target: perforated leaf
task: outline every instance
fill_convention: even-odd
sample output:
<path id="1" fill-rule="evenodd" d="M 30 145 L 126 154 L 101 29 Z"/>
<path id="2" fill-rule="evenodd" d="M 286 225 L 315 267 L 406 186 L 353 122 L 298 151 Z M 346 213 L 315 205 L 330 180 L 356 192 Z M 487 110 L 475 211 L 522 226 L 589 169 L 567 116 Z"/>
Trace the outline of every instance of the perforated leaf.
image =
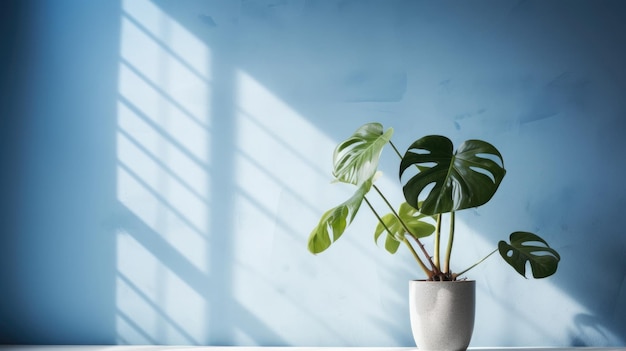
<path id="1" fill-rule="evenodd" d="M 431 135 L 419 139 L 412 144 L 403 157 L 400 167 L 400 178 L 408 168 L 414 169 L 418 172 L 404 183 L 403 190 L 406 201 L 412 206 L 418 208 L 422 213 L 430 215 L 449 212 L 482 205 L 490 200 L 498 188 L 506 172 L 504 168 L 502 156 L 496 148 L 487 142 L 476 140 L 465 141 L 453 154 L 453 143 L 444 136 Z M 425 195 L 422 206 L 417 205 L 421 195 Z M 431 190 L 426 189 L 433 184 Z"/>
<path id="2" fill-rule="evenodd" d="M 547 242 L 535 234 L 527 232 L 515 232 L 510 235 L 510 244 L 504 241 L 500 241 L 498 245 L 499 252 L 503 259 L 517 271 L 521 275 L 526 277 L 526 266 L 529 261 L 532 273 L 534 278 L 545 278 L 555 273 L 558 267 L 558 263 L 560 260 L 560 256 L 554 249 L 550 248 Z"/>

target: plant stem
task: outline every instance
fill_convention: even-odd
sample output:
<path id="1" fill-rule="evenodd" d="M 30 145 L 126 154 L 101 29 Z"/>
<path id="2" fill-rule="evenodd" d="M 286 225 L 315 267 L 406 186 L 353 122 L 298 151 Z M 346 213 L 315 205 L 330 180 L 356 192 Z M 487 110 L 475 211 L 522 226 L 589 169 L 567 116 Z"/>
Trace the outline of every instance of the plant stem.
<path id="1" fill-rule="evenodd" d="M 418 238 L 411 232 L 406 224 L 400 217 L 399 215 L 380 190 L 376 185 L 371 185 L 378 193 L 390 209 L 395 217 L 396 217 L 401 224 L 405 231 L 411 235 L 415 240 L 417 242 L 423 253 L 428 260 L 432 268 L 432 272 L 439 272 L 439 266 L 435 265 L 432 260 L 429 254 L 426 250 L 424 246 Z"/>
<path id="2" fill-rule="evenodd" d="M 403 243 L 405 243 L 412 254 L 420 266 L 420 267 L 425 273 L 429 280 L 432 277 L 433 273 L 432 271 L 428 269 L 419 256 L 413 247 L 410 243 L 406 238 L 407 237 L 403 236 Z"/>
<path id="3" fill-rule="evenodd" d="M 456 276 L 459 276 L 463 274 L 472 269 L 484 261 L 493 254 L 499 250 L 497 249 L 496 249 L 490 253 L 479 261 L 474 264 L 468 268 L 456 274 Z"/>
<path id="4" fill-rule="evenodd" d="M 430 264 L 432 268 L 431 273 L 432 271 L 432 274 L 428 276 L 429 280 L 434 276 L 440 275 L 440 271 L 438 267 L 434 266 L 434 263 L 432 262 L 432 258 L 428 253 L 424 246 L 418 238 L 412 235 L 409 236 L 416 242 L 416 243 L 420 248 L 423 253 L 428 257 L 429 264 Z"/>
<path id="5" fill-rule="evenodd" d="M 398 149 L 396 147 L 390 139 L 389 143 L 396 153 L 400 158 L 401 160 L 402 158 L 402 156 Z"/>
<path id="6" fill-rule="evenodd" d="M 430 279 L 433 273 L 429 270 L 421 259 L 417 254 L 413 247 L 403 235 L 403 241 L 408 247 L 421 269 L 422 269 Z M 383 226 L 389 235 L 393 237 L 393 233 L 391 231 L 384 222 L 380 216 L 366 197 L 363 198 L 370 209 L 374 214 L 378 220 Z"/>
<path id="7" fill-rule="evenodd" d="M 444 267 L 443 273 L 450 273 L 450 266 L 451 254 L 454 240 L 455 224 L 455 212 L 451 210 L 450 215 L 450 223 L 449 236 L 447 244 Z"/>
<path id="8" fill-rule="evenodd" d="M 434 241 L 434 263 L 439 270 L 440 268 L 440 237 L 442 221 L 442 214 L 437 214 L 436 229 Z"/>
<path id="9" fill-rule="evenodd" d="M 402 225 L 404 229 L 408 232 L 415 241 L 427 259 L 433 270 L 429 270 L 427 274 L 428 280 L 432 280 L 434 276 L 436 276 L 440 274 L 439 266 L 434 264 L 432 259 L 430 255 L 427 251 L 424 246 L 418 238 L 410 233 L 405 223 L 401 220 L 399 216 L 383 195 L 378 188 L 374 184 L 373 188 L 374 187 L 384 200 L 391 209 L 394 214 Z M 389 139 L 389 143 L 395 152 L 402 161 L 403 157 L 393 142 Z M 405 242 L 410 248 L 414 254 L 415 258 L 419 258 L 415 252 L 409 242 L 405 238 Z"/>

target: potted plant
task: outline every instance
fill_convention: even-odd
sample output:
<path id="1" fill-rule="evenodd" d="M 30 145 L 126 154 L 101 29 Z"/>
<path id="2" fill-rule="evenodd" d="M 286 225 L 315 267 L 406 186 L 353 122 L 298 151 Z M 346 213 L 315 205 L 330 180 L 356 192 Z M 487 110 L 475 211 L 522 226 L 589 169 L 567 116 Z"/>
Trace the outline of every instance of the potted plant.
<path id="1" fill-rule="evenodd" d="M 529 232 L 513 232 L 509 238 L 510 242 L 500 241 L 497 248 L 469 268 L 456 272 L 449 268 L 455 233 L 455 212 L 484 205 L 493 197 L 506 173 L 502 155 L 493 145 L 481 140 L 467 140 L 455 152 L 451 141 L 444 136 L 434 135 L 425 136 L 412 143 L 403 155 L 391 141 L 393 128 L 385 130 L 380 123 L 368 123 L 357 129 L 351 136 L 336 147 L 333 157 L 333 174 L 335 181 L 356 185 L 356 192 L 343 203 L 325 212 L 309 236 L 307 249 L 314 254 L 321 253 L 342 236 L 364 202 L 378 220 L 374 233 L 375 242 L 385 235 L 385 249 L 393 255 L 402 244 L 406 246 L 425 275 L 425 279 L 409 281 L 409 300 L 412 330 L 417 346 L 424 350 L 465 350 L 469 344 L 473 328 L 475 307 L 475 282 L 461 277 L 468 271 L 496 252 L 522 276 L 526 277 L 526 267 L 529 262 L 533 278 L 544 278 L 556 272 L 560 256 L 547 242 L 537 235 Z M 396 210 L 389 202 L 375 182 L 379 174 L 378 163 L 383 149 L 388 143 L 400 159 L 399 176 L 405 200 Z M 380 215 L 368 197 L 372 189 L 380 196 L 391 213 Z M 445 250 L 442 250 L 442 221 L 444 214 L 450 218 Z M 432 256 L 420 239 L 434 234 Z"/>

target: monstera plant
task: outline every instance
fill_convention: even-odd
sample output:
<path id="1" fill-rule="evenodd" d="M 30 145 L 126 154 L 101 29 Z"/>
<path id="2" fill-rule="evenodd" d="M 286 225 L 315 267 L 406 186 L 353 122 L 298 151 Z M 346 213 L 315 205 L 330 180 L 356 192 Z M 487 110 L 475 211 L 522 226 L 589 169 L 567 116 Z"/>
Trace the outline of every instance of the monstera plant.
<path id="1" fill-rule="evenodd" d="M 502 154 L 492 145 L 482 140 L 467 140 L 455 150 L 451 141 L 443 136 L 433 135 L 425 136 L 412 143 L 404 154 L 400 153 L 391 140 L 393 129 L 384 130 L 380 123 L 369 123 L 360 127 L 351 136 L 336 147 L 333 157 L 333 174 L 335 181 L 354 185 L 357 189 L 349 199 L 324 213 L 308 238 L 308 250 L 315 254 L 321 253 L 342 236 L 364 202 L 378 220 L 378 224 L 374 231 L 374 238 L 378 242 L 381 236 L 385 236 L 384 248 L 393 255 L 402 244 L 407 247 L 429 281 L 455 281 L 463 274 L 496 252 L 522 276 L 526 277 L 526 268 L 529 264 L 534 278 L 542 278 L 552 275 L 557 269 L 560 256 L 547 242 L 537 235 L 529 232 L 519 231 L 510 234 L 509 242 L 500 241 L 497 248 L 469 268 L 455 273 L 449 267 L 455 233 L 455 213 L 460 210 L 479 207 L 491 200 L 506 174 Z M 406 201 L 396 209 L 389 202 L 375 182 L 379 174 L 378 165 L 382 150 L 388 143 L 399 158 L 399 181 Z M 370 193 L 374 193 L 382 198 L 390 213 L 382 215 L 374 208 Z M 449 227 L 445 250 L 441 249 L 443 215 L 449 216 Z M 434 234 L 433 245 L 430 253 L 422 242 L 423 238 Z"/>

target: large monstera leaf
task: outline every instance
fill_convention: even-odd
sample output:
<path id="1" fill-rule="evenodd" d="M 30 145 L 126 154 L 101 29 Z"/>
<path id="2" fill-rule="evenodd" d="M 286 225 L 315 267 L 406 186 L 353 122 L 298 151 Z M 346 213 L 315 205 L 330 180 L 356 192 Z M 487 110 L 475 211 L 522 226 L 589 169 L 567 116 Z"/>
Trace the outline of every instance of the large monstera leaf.
<path id="1" fill-rule="evenodd" d="M 560 260 L 560 256 L 554 249 L 550 248 L 547 242 L 535 234 L 527 232 L 515 232 L 510 235 L 510 244 L 504 241 L 500 241 L 498 245 L 499 252 L 503 259 L 517 271 L 521 275 L 526 277 L 526 266 L 529 261 L 530 267 L 534 278 L 545 278 L 555 273 L 558 267 L 558 263 Z"/>
<path id="2" fill-rule="evenodd" d="M 373 176 L 377 170 L 380 155 L 384 146 L 388 143 L 393 133 L 393 129 L 389 128 L 385 133 L 380 123 L 368 123 L 356 130 L 354 134 L 337 146 L 334 152 L 333 159 L 334 168 L 333 173 L 337 180 L 341 182 L 359 185 Z"/>
<path id="3" fill-rule="evenodd" d="M 406 234 L 412 235 L 416 238 L 422 238 L 430 235 L 436 230 L 434 225 L 423 220 L 427 216 L 421 213 L 405 202 L 400 205 L 398 212 L 399 219 L 392 213 L 387 214 L 381 218 L 385 225 L 379 222 L 375 230 L 375 241 L 377 242 L 382 233 L 386 233 L 385 248 L 389 253 L 394 254 L 396 253 L 400 244 L 403 240 Z M 400 220 L 406 225 L 410 232 L 406 231 Z"/>
<path id="4" fill-rule="evenodd" d="M 318 224 L 311 233 L 308 240 L 308 249 L 311 253 L 316 254 L 320 253 L 327 249 L 334 241 L 338 240 L 352 221 L 357 213 L 362 203 L 365 196 L 371 188 L 372 184 L 372 177 L 361 184 L 353 195 L 347 200 L 338 206 L 331 209 L 323 214 Z"/>
<path id="5" fill-rule="evenodd" d="M 430 215 L 449 212 L 483 205 L 490 200 L 498 188 L 506 172 L 503 166 L 503 158 L 497 149 L 489 143 L 478 140 L 466 140 L 453 154 L 453 146 L 451 141 L 444 136 L 430 135 L 417 140 L 409 148 L 402 159 L 400 167 L 400 178 L 407 169 L 415 166 L 416 173 L 403 186 L 404 197 L 410 205 L 419 209 L 421 213 Z M 418 199 L 423 191 L 426 195 L 421 205 L 418 205 Z M 426 193 L 427 189 L 432 183 L 433 187 Z"/>

